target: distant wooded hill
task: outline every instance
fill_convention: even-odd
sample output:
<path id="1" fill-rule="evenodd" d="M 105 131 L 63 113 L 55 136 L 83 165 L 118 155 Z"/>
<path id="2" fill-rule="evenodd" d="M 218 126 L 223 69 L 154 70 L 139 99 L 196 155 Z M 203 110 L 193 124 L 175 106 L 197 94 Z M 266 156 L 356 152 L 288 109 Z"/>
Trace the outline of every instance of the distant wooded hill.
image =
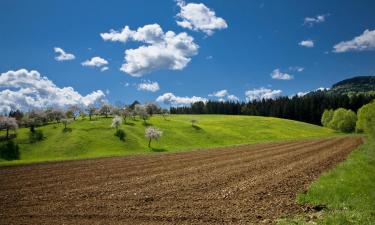
<path id="1" fill-rule="evenodd" d="M 375 76 L 359 76 L 347 79 L 346 79 L 336 83 L 336 84 L 332 85 L 332 87 L 328 92 L 328 93 L 341 94 L 364 93 L 369 92 L 374 92 L 375 94 Z"/>
<path id="2" fill-rule="evenodd" d="M 341 81 L 333 85 L 331 89 L 323 91 L 313 91 L 303 96 L 285 97 L 281 97 L 277 99 L 269 99 L 257 100 L 250 102 L 231 102 L 209 101 L 205 103 L 201 102 L 194 103 L 189 106 L 179 107 L 171 107 L 171 114 L 220 114 L 243 115 L 269 116 L 296 120 L 320 125 L 321 116 L 325 109 L 336 109 L 341 107 L 352 110 L 356 112 L 359 108 L 375 99 L 375 76 L 369 76 L 367 77 L 356 77 Z"/>

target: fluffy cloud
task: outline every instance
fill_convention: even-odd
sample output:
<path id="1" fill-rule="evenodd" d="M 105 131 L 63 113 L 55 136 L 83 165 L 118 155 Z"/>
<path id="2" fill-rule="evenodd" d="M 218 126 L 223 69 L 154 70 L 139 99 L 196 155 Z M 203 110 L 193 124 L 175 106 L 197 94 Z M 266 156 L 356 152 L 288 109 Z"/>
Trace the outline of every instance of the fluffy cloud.
<path id="1" fill-rule="evenodd" d="M 308 17 L 304 18 L 304 23 L 303 23 L 304 25 L 312 27 L 313 25 L 325 22 L 325 20 L 328 15 L 329 14 L 324 14 L 326 15 L 318 15 L 314 17 Z"/>
<path id="2" fill-rule="evenodd" d="M 304 40 L 298 43 L 299 45 L 305 47 L 310 48 L 314 47 L 314 41 L 309 39 L 308 40 Z"/>
<path id="3" fill-rule="evenodd" d="M 214 11 L 209 8 L 202 3 L 190 3 L 186 4 L 183 0 L 178 0 L 177 3 L 180 8 L 180 12 L 177 15 L 178 18 L 182 20 L 176 21 L 179 26 L 193 30 L 197 31 L 201 31 L 208 35 L 212 35 L 216 29 L 224 29 L 228 27 L 226 21 L 222 18 L 216 16 Z"/>
<path id="4" fill-rule="evenodd" d="M 164 32 L 158 24 L 152 24 L 141 27 L 136 30 L 132 30 L 127 26 L 121 31 L 110 30 L 110 33 L 101 33 L 101 37 L 106 41 L 113 41 L 126 42 L 130 40 L 142 42 L 146 44 L 134 49 L 127 49 L 125 52 L 125 61 L 120 70 L 129 74 L 135 77 L 140 77 L 146 74 L 160 69 L 181 70 L 186 67 L 191 60 L 191 57 L 197 54 L 199 46 L 194 43 L 194 39 L 186 33 L 184 32 L 177 34 L 171 31 Z"/>
<path id="5" fill-rule="evenodd" d="M 304 67 L 296 66 L 292 66 L 288 68 L 290 70 L 288 71 L 297 72 L 303 72 L 304 71 Z"/>
<path id="6" fill-rule="evenodd" d="M 105 66 L 100 69 L 102 72 L 103 72 L 109 69 L 109 67 Z"/>
<path id="7" fill-rule="evenodd" d="M 101 67 L 108 64 L 108 61 L 98 56 L 97 56 L 95 57 L 94 57 L 89 60 L 87 60 L 81 63 L 83 66 L 94 67 Z"/>
<path id="8" fill-rule="evenodd" d="M 294 78 L 293 75 L 289 75 L 291 74 L 281 72 L 279 69 L 276 69 L 272 71 L 271 75 L 272 79 L 288 80 L 290 80 Z"/>
<path id="9" fill-rule="evenodd" d="M 227 90 L 223 89 L 224 90 L 220 90 L 216 92 L 214 92 L 211 94 L 209 94 L 209 96 L 213 96 L 221 98 L 226 96 L 230 94 L 229 93 Z"/>
<path id="10" fill-rule="evenodd" d="M 54 47 L 54 52 L 58 54 L 55 58 L 55 60 L 59 61 L 63 61 L 74 60 L 75 58 L 75 56 L 74 55 L 70 53 L 66 53 L 62 48 L 58 47 Z"/>
<path id="11" fill-rule="evenodd" d="M 340 53 L 352 51 L 366 51 L 375 50 L 375 30 L 371 30 L 373 31 L 367 29 L 360 35 L 349 41 L 344 41 L 337 44 L 332 48 L 334 48 L 333 52 Z"/>
<path id="12" fill-rule="evenodd" d="M 227 100 L 228 101 L 239 101 L 239 98 L 238 97 L 234 95 L 229 93 L 228 90 L 224 89 L 222 90 L 221 90 L 214 92 L 212 92 L 214 93 L 207 95 L 211 97 L 215 97 L 219 98 L 218 100 L 223 102 L 223 101 Z"/>
<path id="13" fill-rule="evenodd" d="M 281 96 L 282 92 L 281 90 L 273 90 L 261 87 L 262 88 L 257 89 L 249 90 L 245 92 L 246 100 L 249 101 L 259 100 L 266 99 L 275 99 Z"/>
<path id="14" fill-rule="evenodd" d="M 190 104 L 200 101 L 205 102 L 209 101 L 205 98 L 195 96 L 189 97 L 182 97 L 176 96 L 172 93 L 164 93 L 163 95 L 159 96 L 156 100 L 157 102 L 161 102 L 165 104 L 180 105 L 186 105 Z"/>
<path id="15" fill-rule="evenodd" d="M 39 72 L 33 70 L 30 71 L 23 69 L 15 71 L 10 71 L 0 74 L 0 97 L 1 101 L 0 105 L 0 109 L 7 111 L 11 109 L 16 109 L 27 110 L 35 108 L 56 107 L 63 108 L 70 105 L 76 105 L 87 106 L 91 104 L 94 104 L 102 100 L 106 95 L 100 90 L 95 91 L 90 94 L 83 96 L 76 91 L 71 87 L 67 87 L 59 88 L 50 80 L 46 77 L 41 76 Z"/>
<path id="16" fill-rule="evenodd" d="M 233 95 L 228 95 L 227 98 L 229 101 L 239 101 L 239 98 L 237 96 Z"/>
<path id="17" fill-rule="evenodd" d="M 142 83 L 138 84 L 138 85 L 137 89 L 139 90 L 146 91 L 155 92 L 159 90 L 160 88 L 158 82 L 145 81 Z"/>

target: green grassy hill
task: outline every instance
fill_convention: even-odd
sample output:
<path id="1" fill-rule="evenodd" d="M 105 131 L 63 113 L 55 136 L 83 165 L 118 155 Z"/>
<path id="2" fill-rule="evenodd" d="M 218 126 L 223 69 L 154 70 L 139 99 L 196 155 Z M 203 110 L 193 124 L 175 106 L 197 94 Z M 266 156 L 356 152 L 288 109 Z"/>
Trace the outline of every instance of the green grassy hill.
<path id="1" fill-rule="evenodd" d="M 30 144 L 28 139 L 29 129 L 23 128 L 18 130 L 16 141 L 20 145 L 21 160 L 7 161 L 0 159 L 0 164 L 13 164 L 57 160 L 75 159 L 110 156 L 118 156 L 165 151 L 178 151 L 201 148 L 208 148 L 240 144 L 285 140 L 332 136 L 336 133 L 329 129 L 305 123 L 282 119 L 266 117 L 246 116 L 202 115 L 172 115 L 167 122 L 162 116 L 154 116 L 149 120 L 150 124 L 159 128 L 164 132 L 160 141 L 153 141 L 152 145 L 153 149 L 147 147 L 148 142 L 144 136 L 145 126 L 142 121 L 127 120 L 128 124 L 122 124 L 120 128 L 126 131 L 125 141 L 121 141 L 118 137 L 114 136 L 115 129 L 110 127 L 112 118 L 98 118 L 94 120 L 78 120 L 69 125 L 71 132 L 63 132 L 63 124 L 51 124 L 37 128 L 43 131 L 46 138 L 38 143 Z M 193 118 L 199 120 L 197 127 L 193 127 L 189 121 Z"/>

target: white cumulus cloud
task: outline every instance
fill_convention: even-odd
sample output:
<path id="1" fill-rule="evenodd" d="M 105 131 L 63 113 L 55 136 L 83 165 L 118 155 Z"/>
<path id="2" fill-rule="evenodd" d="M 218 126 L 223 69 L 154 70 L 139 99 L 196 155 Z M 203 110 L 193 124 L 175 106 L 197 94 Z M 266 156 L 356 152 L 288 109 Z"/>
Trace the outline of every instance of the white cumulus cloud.
<path id="1" fill-rule="evenodd" d="M 130 40 L 146 43 L 137 48 L 125 50 L 125 61 L 120 70 L 129 74 L 135 77 L 141 77 L 145 74 L 162 69 L 177 70 L 183 70 L 191 60 L 191 57 L 197 54 L 199 46 L 194 43 L 194 38 L 184 32 L 177 34 L 172 31 L 164 32 L 159 24 L 151 24 L 138 28 L 136 31 L 131 29 L 127 26 L 121 31 L 110 30 L 110 33 L 101 33 L 101 37 L 106 41 L 113 41 L 126 42 Z"/>
<path id="2" fill-rule="evenodd" d="M 229 101 L 239 101 L 239 98 L 237 96 L 230 94 L 232 95 L 228 95 L 227 98 Z"/>
<path id="3" fill-rule="evenodd" d="M 58 107 L 63 108 L 70 105 L 76 105 L 87 106 L 98 102 L 104 99 L 105 95 L 100 89 L 85 96 L 83 96 L 71 87 L 67 87 L 59 88 L 50 80 L 46 77 L 42 76 L 39 72 L 34 70 L 30 71 L 23 69 L 15 71 L 10 71 L 0 74 L 0 109 L 5 110 L 15 109 L 26 110 L 35 108 Z"/>
<path id="4" fill-rule="evenodd" d="M 192 30 L 205 32 L 206 35 L 211 35 L 215 32 L 213 31 L 219 29 L 226 29 L 228 26 L 225 20 L 221 17 L 217 17 L 214 11 L 202 3 L 190 3 L 186 4 L 184 0 L 178 0 L 176 4 L 180 7 L 180 11 L 177 15 L 177 17 L 182 20 L 176 21 L 179 26 Z"/>
<path id="5" fill-rule="evenodd" d="M 160 88 L 158 82 L 145 81 L 143 82 L 139 84 L 138 83 L 137 89 L 139 90 L 146 91 L 155 92 L 159 90 L 160 90 Z"/>
<path id="6" fill-rule="evenodd" d="M 249 101 L 259 100 L 266 99 L 275 99 L 281 96 L 282 92 L 281 90 L 274 90 L 261 87 L 262 88 L 257 89 L 249 90 L 245 92 L 246 100 Z"/>
<path id="7" fill-rule="evenodd" d="M 288 80 L 290 80 L 294 78 L 293 75 L 289 75 L 291 74 L 281 72 L 279 69 L 276 69 L 272 71 L 271 75 L 272 79 Z"/>
<path id="8" fill-rule="evenodd" d="M 97 56 L 95 57 L 94 57 L 89 60 L 87 60 L 81 63 L 83 66 L 94 67 L 101 67 L 108 64 L 108 61 L 98 56 Z"/>
<path id="9" fill-rule="evenodd" d="M 298 43 L 300 46 L 310 48 L 314 47 L 314 41 L 310 39 L 306 40 L 304 40 Z"/>
<path id="10" fill-rule="evenodd" d="M 105 66 L 100 69 L 102 72 L 103 72 L 109 69 L 109 67 Z"/>
<path id="11" fill-rule="evenodd" d="M 352 51 L 366 51 L 375 50 L 375 30 L 369 30 L 367 29 L 360 35 L 349 41 L 344 41 L 337 44 L 332 48 L 334 48 L 333 52 L 338 53 L 340 53 Z"/>
<path id="12" fill-rule="evenodd" d="M 308 26 L 312 27 L 313 25 L 325 22 L 326 18 L 329 14 L 321 14 L 323 15 L 318 15 L 314 17 L 308 17 L 304 18 L 304 23 L 302 24 Z"/>
<path id="13" fill-rule="evenodd" d="M 211 94 L 208 95 L 211 96 L 219 97 L 221 98 L 226 96 L 230 94 L 229 93 L 226 89 L 222 89 L 224 90 L 221 90 L 214 92 Z"/>
<path id="14" fill-rule="evenodd" d="M 163 95 L 159 96 L 156 100 L 157 102 L 161 102 L 165 104 L 180 105 L 186 105 L 201 101 L 203 102 L 207 102 L 208 101 L 206 98 L 194 96 L 190 97 L 182 97 L 176 96 L 172 93 L 164 93 Z"/>
<path id="15" fill-rule="evenodd" d="M 75 58 L 75 56 L 74 55 L 70 53 L 66 53 L 62 48 L 58 47 L 54 47 L 54 52 L 58 54 L 59 55 L 55 56 L 55 60 L 59 61 L 63 61 L 74 60 Z"/>

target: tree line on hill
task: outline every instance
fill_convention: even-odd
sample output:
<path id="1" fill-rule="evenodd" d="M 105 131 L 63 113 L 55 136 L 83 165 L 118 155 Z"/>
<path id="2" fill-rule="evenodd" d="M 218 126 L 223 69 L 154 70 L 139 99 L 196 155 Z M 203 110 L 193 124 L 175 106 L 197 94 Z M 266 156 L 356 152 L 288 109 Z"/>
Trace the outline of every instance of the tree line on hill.
<path id="1" fill-rule="evenodd" d="M 199 102 L 195 102 L 189 106 L 171 107 L 169 112 L 172 114 L 216 114 L 239 115 L 245 115 L 266 116 L 282 118 L 300 121 L 314 124 L 321 125 L 321 117 L 325 109 L 333 109 L 344 108 L 349 109 L 355 112 L 364 105 L 371 102 L 375 97 L 375 95 L 363 93 L 349 95 L 327 94 L 323 91 L 316 91 L 303 96 L 295 96 L 291 98 L 287 97 L 282 97 L 275 99 L 265 99 L 246 102 L 217 101 Z"/>

